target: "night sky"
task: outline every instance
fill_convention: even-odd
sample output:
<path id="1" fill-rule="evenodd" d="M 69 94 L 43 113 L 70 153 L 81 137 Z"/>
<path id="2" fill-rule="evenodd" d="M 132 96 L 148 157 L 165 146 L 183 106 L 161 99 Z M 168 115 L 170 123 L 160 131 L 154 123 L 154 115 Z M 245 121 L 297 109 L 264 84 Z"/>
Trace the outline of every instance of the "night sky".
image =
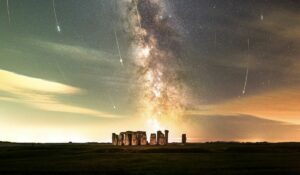
<path id="1" fill-rule="evenodd" d="M 0 0 L 0 140 L 28 142 L 65 142 L 69 141 L 82 142 L 94 141 L 103 142 L 110 141 L 112 132 L 131 130 L 147 130 L 148 134 L 154 129 L 147 125 L 147 120 L 140 116 L 144 108 L 143 96 L 139 95 L 149 87 L 139 80 L 144 70 L 152 70 L 158 65 L 162 65 L 168 77 L 162 79 L 167 90 L 174 88 L 176 92 L 176 110 L 180 105 L 180 115 L 175 119 L 162 116 L 162 120 L 171 122 L 156 129 L 170 129 L 171 141 L 177 141 L 181 133 L 187 133 L 189 141 L 300 141 L 300 1 L 294 0 L 277 1 L 273 0 L 222 1 L 206 0 L 164 0 L 164 16 L 158 16 L 156 1 L 140 0 L 136 7 L 138 16 L 140 30 L 144 29 L 149 33 L 136 35 L 129 25 L 131 6 L 122 6 L 130 0 L 55 0 L 53 5 L 53 0 L 7 0 Z M 132 43 L 142 36 L 146 44 L 152 44 L 151 37 L 155 37 L 155 51 L 165 53 L 172 59 L 167 60 L 153 56 L 154 51 L 150 51 L 151 62 L 147 62 L 147 69 L 133 59 Z M 167 112 L 174 111 L 169 99 Z M 156 23 L 152 22 L 157 16 L 162 18 Z M 155 105 L 160 106 L 166 102 L 161 102 Z"/>

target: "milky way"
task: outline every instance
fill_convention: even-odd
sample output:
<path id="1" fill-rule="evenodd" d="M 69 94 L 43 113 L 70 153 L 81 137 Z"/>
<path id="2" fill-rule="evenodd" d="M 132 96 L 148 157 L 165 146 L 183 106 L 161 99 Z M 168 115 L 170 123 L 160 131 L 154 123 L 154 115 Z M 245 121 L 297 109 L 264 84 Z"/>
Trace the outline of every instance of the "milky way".
<path id="1" fill-rule="evenodd" d="M 132 49 L 132 57 L 134 64 L 137 68 L 136 73 L 139 86 L 139 100 L 141 107 L 139 112 L 146 118 L 154 130 L 163 128 L 163 122 L 167 121 L 171 119 L 176 119 L 180 118 L 185 108 L 185 89 L 178 73 L 179 66 L 178 61 L 181 57 L 180 44 L 178 41 L 179 37 L 177 33 L 172 27 L 173 24 L 171 15 L 167 11 L 165 2 L 160 1 L 140 0 L 135 0 L 131 1 L 127 1 L 126 4 L 128 11 L 126 12 L 128 17 L 127 21 L 128 31 L 132 39 L 131 51 Z"/>

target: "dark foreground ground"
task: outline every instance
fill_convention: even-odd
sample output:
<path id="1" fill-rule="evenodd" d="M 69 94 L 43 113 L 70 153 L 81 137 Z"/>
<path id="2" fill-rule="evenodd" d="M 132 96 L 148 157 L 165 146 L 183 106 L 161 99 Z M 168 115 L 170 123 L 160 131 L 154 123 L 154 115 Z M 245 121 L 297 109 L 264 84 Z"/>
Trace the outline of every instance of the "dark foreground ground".
<path id="1" fill-rule="evenodd" d="M 279 143 L 275 144 L 261 143 L 254 144 L 228 143 L 211 143 L 179 145 L 174 144 L 166 146 L 119 147 L 103 144 L 26 144 L 0 143 L 0 174 L 200 174 L 254 174 L 300 174 L 300 143 Z"/>

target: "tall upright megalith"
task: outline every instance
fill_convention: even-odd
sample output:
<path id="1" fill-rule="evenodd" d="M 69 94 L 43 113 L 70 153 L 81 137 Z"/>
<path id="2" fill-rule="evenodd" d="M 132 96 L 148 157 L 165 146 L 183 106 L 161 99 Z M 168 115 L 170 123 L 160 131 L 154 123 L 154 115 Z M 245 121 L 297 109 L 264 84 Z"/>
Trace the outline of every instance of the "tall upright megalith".
<path id="1" fill-rule="evenodd" d="M 146 132 L 142 132 L 141 137 L 140 145 L 147 145 L 147 139 Z"/>
<path id="2" fill-rule="evenodd" d="M 125 146 L 129 146 L 132 145 L 132 132 L 131 131 L 127 131 L 126 133 L 125 131 L 125 135 L 124 144 Z"/>
<path id="3" fill-rule="evenodd" d="M 160 131 L 157 131 L 157 145 L 165 145 L 165 138 L 164 134 Z"/>
<path id="4" fill-rule="evenodd" d="M 131 145 L 134 146 L 138 145 L 138 143 L 137 132 L 132 132 Z"/>
<path id="5" fill-rule="evenodd" d="M 150 145 L 156 145 L 157 143 L 156 138 L 156 134 L 154 133 L 153 132 L 150 136 Z"/>
<path id="6" fill-rule="evenodd" d="M 186 144 L 187 138 L 186 139 L 186 134 L 182 134 L 182 144 Z"/>
<path id="7" fill-rule="evenodd" d="M 112 135 L 112 143 L 113 145 L 117 145 L 118 143 L 118 135 L 114 133 Z"/>
<path id="8" fill-rule="evenodd" d="M 167 130 L 165 130 L 165 144 L 168 144 L 168 137 L 169 131 Z"/>
<path id="9" fill-rule="evenodd" d="M 118 144 L 116 145 L 123 146 L 124 144 L 124 134 L 122 131 L 118 136 Z"/>

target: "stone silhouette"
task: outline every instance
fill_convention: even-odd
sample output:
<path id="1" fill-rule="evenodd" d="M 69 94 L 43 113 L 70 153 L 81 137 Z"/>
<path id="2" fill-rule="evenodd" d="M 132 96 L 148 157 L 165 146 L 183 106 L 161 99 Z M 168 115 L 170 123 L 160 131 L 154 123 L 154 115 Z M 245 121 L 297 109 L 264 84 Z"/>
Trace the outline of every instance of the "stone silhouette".
<path id="1" fill-rule="evenodd" d="M 147 145 L 147 141 L 146 132 L 142 131 L 135 131 L 137 132 L 129 131 L 125 131 L 127 132 L 122 132 L 118 135 L 114 133 L 112 135 L 112 143 L 113 145 L 124 146 L 130 146 L 143 145 Z"/>
<path id="2" fill-rule="evenodd" d="M 164 134 L 160 131 L 157 131 L 157 145 L 165 145 L 166 141 L 165 143 L 165 138 Z"/>
<path id="3" fill-rule="evenodd" d="M 187 137 L 186 139 L 186 134 L 182 134 L 182 144 L 186 144 L 186 143 Z"/>
<path id="4" fill-rule="evenodd" d="M 165 144 L 168 144 L 168 135 L 169 131 L 167 130 L 165 130 Z"/>
<path id="5" fill-rule="evenodd" d="M 116 133 L 112 133 L 112 144 L 116 146 L 131 146 L 146 145 L 150 144 L 151 145 L 164 145 L 168 144 L 168 135 L 169 131 L 167 130 L 165 130 L 165 134 L 164 135 L 161 131 L 157 131 L 157 135 L 154 133 L 153 132 L 150 136 L 150 143 L 148 143 L 147 138 L 146 132 L 144 131 L 131 131 L 121 132 L 118 136 Z"/>
<path id="6" fill-rule="evenodd" d="M 156 134 L 154 133 L 153 132 L 150 136 L 150 145 L 156 145 L 157 144 L 156 139 Z"/>

